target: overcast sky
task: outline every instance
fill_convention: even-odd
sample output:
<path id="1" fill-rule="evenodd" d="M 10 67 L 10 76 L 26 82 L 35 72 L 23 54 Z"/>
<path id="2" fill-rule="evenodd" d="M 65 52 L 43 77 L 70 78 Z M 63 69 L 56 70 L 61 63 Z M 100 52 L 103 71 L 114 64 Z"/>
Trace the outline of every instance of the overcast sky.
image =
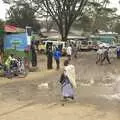
<path id="1" fill-rule="evenodd" d="M 0 19 L 5 19 L 6 12 L 9 7 L 8 5 L 4 4 L 3 4 L 2 0 L 0 0 Z"/>
<path id="2" fill-rule="evenodd" d="M 8 5 L 4 4 L 3 4 L 2 0 L 0 0 L 0 19 L 1 19 L 5 20 L 6 12 L 9 7 Z M 120 14 L 120 10 L 119 7 L 120 9 L 120 5 L 118 3 L 119 0 L 110 0 L 111 4 L 110 3 L 110 7 L 117 7 L 119 10 L 118 9 L 118 14 Z"/>

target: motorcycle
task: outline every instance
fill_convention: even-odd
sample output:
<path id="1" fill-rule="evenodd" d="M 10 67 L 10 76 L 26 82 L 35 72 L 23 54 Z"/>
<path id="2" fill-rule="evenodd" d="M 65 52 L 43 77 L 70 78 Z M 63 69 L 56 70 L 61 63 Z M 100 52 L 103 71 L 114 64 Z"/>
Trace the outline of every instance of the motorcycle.
<path id="1" fill-rule="evenodd" d="M 15 77 L 16 76 L 22 78 L 26 77 L 28 73 L 28 70 L 25 68 L 24 59 L 22 58 L 23 59 L 19 58 L 13 61 L 11 61 L 10 67 L 11 68 L 6 71 L 6 75 L 5 76 L 9 78 Z"/>
<path id="2" fill-rule="evenodd" d="M 28 70 L 25 66 L 24 58 L 19 58 L 18 61 L 18 76 L 21 77 L 26 77 L 28 73 Z"/>

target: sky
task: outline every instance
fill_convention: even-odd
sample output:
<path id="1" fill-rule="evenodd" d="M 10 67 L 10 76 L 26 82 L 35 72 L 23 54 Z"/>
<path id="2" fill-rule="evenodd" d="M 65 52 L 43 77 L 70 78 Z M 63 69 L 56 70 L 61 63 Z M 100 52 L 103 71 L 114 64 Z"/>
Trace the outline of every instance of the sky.
<path id="1" fill-rule="evenodd" d="M 3 4 L 2 0 L 0 0 L 0 19 L 1 19 L 5 20 L 5 16 L 6 16 L 7 9 L 9 9 L 9 5 L 5 4 Z M 120 14 L 120 4 L 118 4 L 119 0 L 110 0 L 111 4 L 110 3 L 110 7 L 115 7 L 116 8 L 117 7 L 119 9 L 117 13 Z"/>
<path id="2" fill-rule="evenodd" d="M 8 7 L 9 9 L 9 5 L 5 4 L 3 4 L 2 0 L 0 0 L 0 19 L 6 20 L 5 19 L 6 14 Z"/>
<path id="3" fill-rule="evenodd" d="M 110 7 L 117 8 L 118 10 L 118 12 L 116 13 L 120 14 L 120 6 L 119 2 L 120 0 L 110 0 Z"/>

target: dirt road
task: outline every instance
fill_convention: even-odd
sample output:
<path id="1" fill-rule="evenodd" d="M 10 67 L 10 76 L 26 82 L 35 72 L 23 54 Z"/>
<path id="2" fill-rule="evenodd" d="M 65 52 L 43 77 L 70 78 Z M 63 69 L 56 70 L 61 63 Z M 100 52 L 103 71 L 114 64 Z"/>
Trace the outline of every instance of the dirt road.
<path id="1" fill-rule="evenodd" d="M 45 76 L 40 75 L 40 72 L 35 73 L 27 78 L 26 79 L 28 80 L 16 80 L 18 81 L 13 80 L 13 82 L 10 82 L 0 85 L 0 120 L 55 120 L 67 120 L 65 119 L 74 120 L 114 120 L 120 120 L 120 101 L 119 99 L 114 97 L 113 95 L 117 93 L 119 93 L 119 91 L 114 91 L 114 86 L 112 85 L 116 83 L 116 79 L 113 79 L 112 75 L 119 75 L 120 71 L 119 67 L 120 65 L 120 61 L 114 58 L 111 59 L 112 64 L 110 65 L 106 63 L 105 65 L 97 65 L 95 64 L 95 60 L 96 56 L 94 52 L 84 52 L 86 53 L 81 53 L 81 54 L 78 59 L 73 59 L 72 62 L 76 67 L 77 82 L 76 97 L 75 101 L 67 103 L 63 106 L 62 105 L 60 87 L 59 80 L 60 74 L 62 70 L 58 71 L 54 70 L 50 72 L 49 73 L 45 72 Z M 38 86 L 42 83 L 48 83 L 48 88 L 41 88 Z M 42 59 L 44 58 L 39 58 Z"/>

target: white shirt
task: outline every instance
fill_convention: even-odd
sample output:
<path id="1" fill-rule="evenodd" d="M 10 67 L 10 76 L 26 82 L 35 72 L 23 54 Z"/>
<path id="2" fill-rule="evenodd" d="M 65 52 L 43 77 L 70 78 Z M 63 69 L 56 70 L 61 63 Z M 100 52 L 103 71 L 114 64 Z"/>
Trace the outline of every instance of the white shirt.
<path id="1" fill-rule="evenodd" d="M 97 54 L 101 55 L 102 53 L 103 55 L 104 50 L 102 49 L 98 49 Z"/>
<path id="2" fill-rule="evenodd" d="M 69 45 L 69 47 L 67 47 L 67 55 L 72 55 L 72 49 Z"/>

